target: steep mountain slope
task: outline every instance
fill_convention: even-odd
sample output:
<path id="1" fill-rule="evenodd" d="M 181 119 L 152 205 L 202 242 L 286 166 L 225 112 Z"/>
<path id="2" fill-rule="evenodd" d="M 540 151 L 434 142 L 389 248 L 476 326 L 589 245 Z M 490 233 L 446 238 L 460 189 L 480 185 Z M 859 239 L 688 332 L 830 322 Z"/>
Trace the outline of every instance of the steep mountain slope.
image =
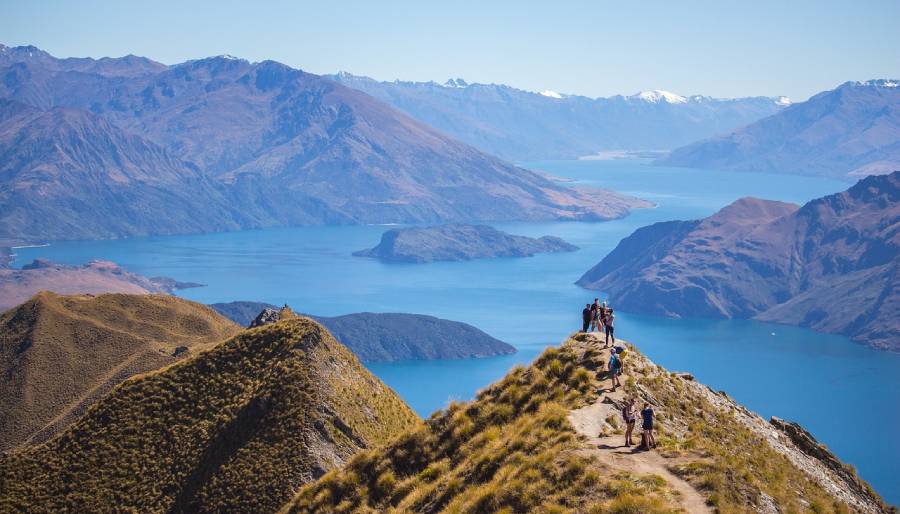
<path id="1" fill-rule="evenodd" d="M 72 266 L 56 264 L 42 259 L 37 259 L 19 269 L 0 268 L 0 311 L 19 305 L 41 291 L 51 291 L 61 295 L 76 294 L 92 294 L 115 293 L 143 294 L 165 292 L 170 293 L 175 290 L 199 286 L 199 284 L 181 282 L 165 277 L 145 277 L 128 271 L 112 262 L 95 260 L 81 266 Z"/>
<path id="2" fill-rule="evenodd" d="M 778 112 L 787 100 L 761 97 L 734 99 L 717 99 L 700 96 L 683 97 L 666 92 L 650 91 L 626 97 L 594 98 L 559 94 L 549 91 L 535 93 L 495 84 L 470 84 L 461 79 L 451 80 L 442 85 L 434 82 L 381 82 L 347 73 L 328 76 L 347 86 L 357 89 L 388 103 L 413 117 L 484 151 L 514 161 L 575 158 L 607 150 L 653 150 L 668 149 L 732 130 Z"/>
<path id="3" fill-rule="evenodd" d="M 72 422 L 115 386 L 130 376 L 161 368 L 239 332 L 239 327 L 202 305 L 165 295 L 138 295 L 64 296 L 43 292 L 23 304 L 0 315 L 0 420 L 0 452 L 23 444 L 34 444 L 44 441 Z"/>
<path id="4" fill-rule="evenodd" d="M 222 227 L 330 223 L 363 223 L 535 219 L 606 219 L 624 216 L 629 208 L 650 206 L 647 202 L 609 192 L 563 187 L 533 172 L 518 168 L 459 142 L 358 91 L 272 61 L 258 63 L 222 56 L 192 61 L 135 76 L 111 75 L 88 71 L 60 71 L 62 64 L 36 59 L 19 60 L 0 70 L 0 97 L 48 111 L 48 120 L 27 125 L 36 116 L 0 112 L 0 120 L 5 121 L 8 147 L 0 148 L 16 165 L 1 175 L 0 190 L 17 191 L 17 198 L 0 199 L 0 207 L 15 207 L 22 217 L 39 204 L 36 191 L 23 186 L 17 177 L 26 171 L 51 170 L 43 178 L 48 188 L 57 187 L 60 158 L 36 150 L 54 147 L 58 139 L 73 143 L 79 139 L 69 131 L 59 134 L 53 129 L 76 124 L 95 144 L 87 162 L 76 161 L 76 168 L 94 177 L 100 194 L 116 185 L 115 194 L 79 198 L 79 205 L 62 205 L 64 214 L 85 217 L 85 229 L 48 216 L 46 231 L 31 229 L 27 235 L 47 233 L 46 238 L 59 238 L 73 228 L 100 238 L 124 234 L 190 232 L 197 226 L 219 231 Z M 115 182 L 118 143 L 136 151 L 122 156 L 124 162 L 139 164 L 151 176 L 190 176 L 196 187 L 184 198 L 160 198 L 151 204 L 173 209 L 176 227 L 158 226 L 154 212 L 137 211 L 118 226 L 116 217 L 91 218 L 92 210 L 75 207 L 89 201 L 103 206 L 112 201 L 125 206 L 147 196 Z M 212 207 L 191 209 L 197 219 L 178 219 L 179 206 L 192 198 Z M 17 234 L 18 217 L 0 221 L 0 234 Z M 176 196 L 184 188 L 169 181 L 159 183 L 161 190 Z M 11 141 L 20 134 L 28 136 L 23 153 Z M 220 206 L 232 206 L 240 213 L 222 212 Z M 124 133 L 112 136 L 113 126 Z M 208 183 L 213 174 L 218 188 Z"/>
<path id="5" fill-rule="evenodd" d="M 369 313 L 365 312 L 333 317 L 310 316 L 326 327 L 340 342 L 346 346 L 363 362 L 379 362 L 405 360 L 459 359 L 512 354 L 517 351 L 514 347 L 489 335 L 475 327 L 464 323 L 418 314 L 392 313 Z M 211 304 L 212 309 L 246 327 L 264 308 L 277 309 L 274 305 L 260 302 L 239 301 L 235 302 Z"/>
<path id="6" fill-rule="evenodd" d="M 486 225 L 447 224 L 427 227 L 413 227 L 389 230 L 384 233 L 379 244 L 372 248 L 354 252 L 354 256 L 377 258 L 385 262 L 406 263 L 423 263 L 437 261 L 456 261 L 486 258 L 509 257 L 526 257 L 541 253 L 566 252 L 575 251 L 579 248 L 557 237 L 549 236 L 534 238 L 510 234 Z"/>
<path id="7" fill-rule="evenodd" d="M 900 171 L 888 175 L 867 177 L 845 192 L 814 200 L 801 207 L 757 199 L 741 199 L 705 220 L 662 223 L 639 229 L 578 281 L 584 287 L 608 292 L 612 301 L 624 310 L 674 316 L 750 317 L 843 334 L 874 347 L 900 350 L 900 322 L 896 315 L 900 301 L 898 270 L 900 263 Z"/>
<path id="8" fill-rule="evenodd" d="M 156 233 L 196 232 L 235 229 L 247 222 L 243 214 L 236 212 L 227 200 L 222 185 L 200 173 L 197 168 L 181 161 L 157 145 L 123 131 L 103 118 L 85 111 L 59 107 L 44 112 L 14 101 L 0 100 L 0 237 L 36 240 L 111 237 Z"/>
<path id="9" fill-rule="evenodd" d="M 833 90 L 819 93 L 805 102 L 795 104 L 776 114 L 739 129 L 730 134 L 695 143 L 675 150 L 659 162 L 666 165 L 754 171 L 789 172 L 842 178 L 887 173 L 900 169 L 900 80 L 872 80 L 867 82 L 847 82 Z"/>
<path id="10" fill-rule="evenodd" d="M 721 512 L 892 512 L 874 491 L 799 427 L 782 423 L 789 436 L 724 395 L 653 364 L 628 344 L 621 390 L 615 392 L 602 387 L 603 367 L 610 354 L 592 334 L 579 334 L 559 347 L 546 350 L 531 366 L 514 368 L 505 378 L 481 392 L 473 402 L 455 403 L 382 448 L 361 453 L 346 465 L 300 490 L 282 513 L 355 512 L 607 512 L 618 513 Z M 647 453 L 619 447 L 623 438 L 619 411 L 625 396 L 650 403 L 655 409 L 655 428 L 660 447 Z M 615 434 L 616 444 L 597 444 L 598 431 L 602 437 Z"/>
<path id="11" fill-rule="evenodd" d="M 145 512 L 272 512 L 285 503 L 299 486 L 340 465 L 358 450 L 383 444 L 394 435 L 417 424 L 417 417 L 395 394 L 370 373 L 321 326 L 306 318 L 293 318 L 243 332 L 208 351 L 157 372 L 129 379 L 92 407 L 84 417 L 44 445 L 0 457 L 0 482 L 4 483 L 0 511 L 99 511 L 130 510 Z"/>

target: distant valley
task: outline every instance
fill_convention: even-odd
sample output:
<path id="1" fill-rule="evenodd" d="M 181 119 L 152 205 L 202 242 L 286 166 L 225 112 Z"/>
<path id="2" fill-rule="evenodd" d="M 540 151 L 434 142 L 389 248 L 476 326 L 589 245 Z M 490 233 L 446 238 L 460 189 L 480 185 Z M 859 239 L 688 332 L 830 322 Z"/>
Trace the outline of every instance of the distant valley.
<path id="1" fill-rule="evenodd" d="M 808 327 L 819 331 L 843 334 L 856 341 L 879 348 L 900 351 L 900 263 L 900 171 L 887 175 L 866 177 L 847 191 L 808 202 L 804 206 L 749 198 L 739 200 L 704 220 L 662 222 L 637 230 L 578 281 L 580 286 L 609 293 L 613 304 L 622 310 L 667 316 L 751 318 Z"/>
<path id="2" fill-rule="evenodd" d="M 726 133 L 780 111 L 791 102 L 785 97 L 762 97 L 719 99 L 701 95 L 683 96 L 659 90 L 641 92 L 633 95 L 601 98 L 559 94 L 553 91 L 531 92 L 500 84 L 469 83 L 462 79 L 451 79 L 442 84 L 434 82 L 380 81 L 343 72 L 328 77 L 386 102 L 413 117 L 483 151 L 514 161 L 528 161 L 552 159 L 572 159 L 611 150 L 667 150 L 722 133 Z"/>

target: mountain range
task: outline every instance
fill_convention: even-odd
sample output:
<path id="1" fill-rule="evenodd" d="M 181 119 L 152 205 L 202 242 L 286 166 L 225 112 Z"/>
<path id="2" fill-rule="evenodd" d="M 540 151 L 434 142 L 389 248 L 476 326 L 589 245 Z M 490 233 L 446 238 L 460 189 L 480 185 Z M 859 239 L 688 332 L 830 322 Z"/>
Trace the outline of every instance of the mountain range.
<path id="1" fill-rule="evenodd" d="M 862 82 L 847 82 L 832 90 L 819 93 L 805 102 L 794 104 L 778 113 L 728 133 L 673 150 L 670 155 L 657 162 L 666 165 L 749 171 L 788 172 L 845 179 L 873 174 L 889 173 L 900 169 L 900 81 L 881 79 Z"/>
<path id="2" fill-rule="evenodd" d="M 601 220 L 624 216 L 631 207 L 650 206 L 647 202 L 605 191 L 569 188 L 476 150 L 363 93 L 318 76 L 271 61 L 254 63 L 224 55 L 167 66 L 133 56 L 116 59 L 57 59 L 33 47 L 1 48 L 0 91 L 0 237 L 35 240 L 121 237 L 130 235 L 212 231 L 273 225 L 559 219 Z"/>
<path id="3" fill-rule="evenodd" d="M 539 93 L 521 90 L 506 85 L 469 83 L 461 79 L 451 79 L 443 84 L 432 82 L 380 81 L 343 72 L 328 76 L 334 80 L 386 102 L 415 118 L 485 152 L 518 162 L 548 159 L 571 159 L 612 150 L 667 150 L 733 130 L 778 112 L 791 102 L 786 97 L 756 97 L 732 99 L 718 99 L 700 95 L 684 96 L 659 90 L 641 92 L 634 95 L 596 98 L 545 91 Z"/>
<path id="4" fill-rule="evenodd" d="M 900 171 L 887 175 L 867 177 L 846 191 L 808 202 L 804 206 L 750 198 L 741 199 L 703 220 L 662 222 L 636 230 L 577 282 L 580 286 L 609 293 L 610 300 L 622 310 L 668 316 L 751 318 L 808 327 L 825 332 L 838 333 L 880 349 L 900 350 L 900 212 Z"/>

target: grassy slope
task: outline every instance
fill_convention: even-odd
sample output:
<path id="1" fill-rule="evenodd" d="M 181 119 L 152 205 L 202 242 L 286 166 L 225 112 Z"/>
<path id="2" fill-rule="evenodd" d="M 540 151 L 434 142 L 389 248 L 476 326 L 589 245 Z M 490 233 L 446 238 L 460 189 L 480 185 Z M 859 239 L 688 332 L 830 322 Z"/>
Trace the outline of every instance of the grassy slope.
<path id="1" fill-rule="evenodd" d="M 240 328 L 205 306 L 166 295 L 125 295 L 121 294 L 62 296 L 43 291 L 23 304 L 0 315 L 0 428 L 0 450 L 8 449 L 24 442 L 44 440 L 85 412 L 87 407 L 127 377 L 163 367 L 178 360 L 173 354 L 177 346 L 184 346 L 195 350 L 205 348 L 237 333 Z"/>
<path id="2" fill-rule="evenodd" d="M 425 424 L 407 432 L 385 448 L 359 454 L 343 469 L 332 472 L 304 488 L 282 511 L 286 513 L 339 512 L 534 512 L 653 513 L 677 511 L 677 500 L 658 475 L 640 476 L 614 471 L 579 451 L 582 444 L 566 418 L 569 410 L 600 400 L 595 370 L 601 365 L 599 353 L 572 339 L 558 348 L 547 349 L 529 368 L 516 368 L 469 403 L 451 405 L 447 410 L 435 413 Z M 753 512 L 765 493 L 785 512 L 848 512 L 850 508 L 828 495 L 822 487 L 754 433 L 736 421 L 733 412 L 712 407 L 696 389 L 682 386 L 681 381 L 633 351 L 626 359 L 626 369 L 633 368 L 624 386 L 630 395 L 655 398 L 660 427 L 660 450 L 665 455 L 677 455 L 681 465 L 671 469 L 691 481 L 719 512 Z"/>
<path id="3" fill-rule="evenodd" d="M 204 353 L 160 371 L 127 380 L 89 410 L 85 417 L 44 445 L 0 458 L 0 511 L 60 511 L 99 512 L 117 509 L 147 512 L 263 512 L 276 510 L 292 496 L 298 487 L 348 459 L 357 449 L 385 443 L 390 436 L 417 424 L 417 417 L 393 392 L 361 366 L 348 350 L 335 341 L 321 326 L 306 318 L 294 318 L 246 331 Z"/>

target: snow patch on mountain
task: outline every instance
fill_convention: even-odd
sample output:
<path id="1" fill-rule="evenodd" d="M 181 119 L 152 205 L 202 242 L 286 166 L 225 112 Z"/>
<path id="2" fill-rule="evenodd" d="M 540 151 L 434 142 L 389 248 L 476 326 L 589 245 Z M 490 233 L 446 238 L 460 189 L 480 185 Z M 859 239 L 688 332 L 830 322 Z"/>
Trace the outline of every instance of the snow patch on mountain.
<path id="1" fill-rule="evenodd" d="M 547 97 L 558 99 L 562 99 L 563 97 L 560 93 L 550 90 L 545 90 L 538 93 L 541 95 Z"/>
<path id="2" fill-rule="evenodd" d="M 680 104 L 687 103 L 687 98 L 664 90 L 653 90 L 649 91 L 642 91 L 628 98 L 654 103 L 664 102 L 672 104 Z"/>
<path id="3" fill-rule="evenodd" d="M 788 106 L 792 104 L 793 102 L 788 97 L 784 96 L 780 96 L 775 99 L 775 101 L 776 105 L 783 106 Z"/>

